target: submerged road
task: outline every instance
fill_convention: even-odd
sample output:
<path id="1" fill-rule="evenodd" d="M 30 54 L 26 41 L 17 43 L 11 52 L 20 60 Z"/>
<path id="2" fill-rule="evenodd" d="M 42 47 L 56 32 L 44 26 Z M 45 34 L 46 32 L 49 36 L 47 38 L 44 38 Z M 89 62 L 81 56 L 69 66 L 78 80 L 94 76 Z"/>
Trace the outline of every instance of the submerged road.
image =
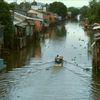
<path id="1" fill-rule="evenodd" d="M 5 55 L 5 58 L 7 62 L 7 71 L 0 74 L 0 100 L 99 100 L 100 98 L 100 84 L 99 77 L 96 77 L 94 73 L 92 71 L 92 57 L 90 51 L 90 43 L 91 39 L 88 34 L 88 33 L 83 30 L 79 23 L 75 22 L 67 22 L 66 24 L 60 25 L 56 27 L 51 28 L 48 32 L 41 36 L 42 37 L 40 41 L 35 43 L 32 48 L 28 48 L 28 50 L 23 50 L 19 52 L 13 53 L 10 54 L 9 57 Z M 53 67 L 54 61 L 54 59 L 57 54 L 62 55 L 64 58 L 64 66 L 62 67 Z"/>

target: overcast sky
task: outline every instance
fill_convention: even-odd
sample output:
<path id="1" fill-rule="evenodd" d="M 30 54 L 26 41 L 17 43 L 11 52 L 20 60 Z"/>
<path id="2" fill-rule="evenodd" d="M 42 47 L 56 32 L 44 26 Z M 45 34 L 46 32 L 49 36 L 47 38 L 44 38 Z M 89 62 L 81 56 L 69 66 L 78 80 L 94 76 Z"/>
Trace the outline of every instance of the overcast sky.
<path id="1" fill-rule="evenodd" d="M 89 0 L 36 0 L 34 1 L 45 3 L 51 3 L 55 1 L 63 2 L 67 7 L 71 7 L 72 6 L 77 7 L 81 7 L 85 5 L 89 5 Z M 11 2 L 17 1 L 17 3 L 19 3 L 24 1 L 31 2 L 35 0 L 6 0 L 4 1 Z"/>

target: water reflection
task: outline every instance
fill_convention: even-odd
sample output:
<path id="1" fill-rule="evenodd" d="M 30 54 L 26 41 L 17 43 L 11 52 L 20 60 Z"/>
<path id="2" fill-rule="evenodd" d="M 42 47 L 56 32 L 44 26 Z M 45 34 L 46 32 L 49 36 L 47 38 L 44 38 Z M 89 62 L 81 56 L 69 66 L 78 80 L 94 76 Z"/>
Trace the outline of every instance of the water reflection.
<path id="1" fill-rule="evenodd" d="M 95 43 L 93 49 L 93 65 L 94 71 L 98 74 L 100 74 L 100 40 L 99 40 L 95 41 Z"/>
<path id="2" fill-rule="evenodd" d="M 23 49 L 23 50 L 12 52 L 9 51 L 9 54 L 5 55 L 4 56 L 5 61 L 6 59 L 7 65 L 7 70 L 10 70 L 14 68 L 20 67 L 24 65 L 25 65 L 26 62 L 28 58 L 28 54 L 27 56 L 28 52 L 26 49 Z"/>
<path id="3" fill-rule="evenodd" d="M 63 25 L 55 26 L 56 27 L 51 27 L 47 33 L 43 33 L 41 39 L 42 40 L 38 40 L 38 39 L 33 41 L 33 43 L 30 47 L 21 49 L 22 50 L 14 51 L 9 51 L 3 52 L 1 53 L 1 57 L 5 59 L 7 66 L 7 70 L 13 70 L 11 69 L 16 68 L 24 66 L 24 65 L 29 63 L 27 62 L 31 59 L 30 58 L 34 57 L 32 58 L 41 58 L 41 41 L 42 43 L 46 41 L 46 39 L 61 37 L 67 36 L 66 35 L 66 30 L 64 24 Z"/>
<path id="4" fill-rule="evenodd" d="M 64 37 L 65 37 L 67 33 L 66 29 L 64 24 L 61 25 L 55 26 L 54 26 L 50 28 L 49 29 L 47 33 L 43 33 L 42 36 L 43 34 L 42 39 L 43 40 L 48 38 L 52 38 L 56 39 L 57 37 L 61 37 L 59 38 Z"/>
<path id="5" fill-rule="evenodd" d="M 55 29 L 56 36 L 61 37 L 66 36 L 67 32 L 66 28 L 65 30 L 65 25 L 60 25 L 62 26 L 57 26 L 56 31 Z"/>
<path id="6" fill-rule="evenodd" d="M 95 72 L 93 72 L 92 77 L 91 90 L 92 100 L 99 100 L 100 98 L 100 76 L 95 74 Z"/>
<path id="7" fill-rule="evenodd" d="M 43 99 L 50 100 L 76 100 L 74 99 L 81 100 L 96 100 L 100 98 L 99 95 L 99 77 L 97 78 L 94 72 L 92 75 L 92 67 L 91 62 L 92 58 L 91 57 L 91 53 L 89 53 L 89 50 L 91 46 L 93 37 L 90 32 L 85 32 L 79 24 L 80 23 L 74 22 L 68 22 L 68 23 L 52 27 L 48 30 L 48 32 L 42 34 L 40 40 L 35 40 L 33 44 L 29 47 L 23 49 L 19 51 L 10 52 L 6 54 L 2 54 L 1 56 L 6 60 L 7 64 L 7 70 L 9 70 L 7 73 L 1 74 L 0 79 L 0 100 L 4 100 L 4 98 L 6 98 L 5 100 L 39 100 Z M 54 62 L 54 58 L 56 54 L 60 54 L 64 56 L 64 66 L 62 67 L 53 67 Z M 2 97 L 3 92 L 5 97 L 3 97 Z M 5 86 L 3 85 L 6 84 Z"/>
<path id="8" fill-rule="evenodd" d="M 33 57 L 36 58 L 41 58 L 41 49 L 40 40 L 34 40 L 33 47 Z"/>
<path id="9" fill-rule="evenodd" d="M 89 100 L 99 100 L 100 98 L 100 77 L 98 74 L 97 76 L 96 67 L 94 64 L 94 61 L 97 62 L 96 54 L 96 50 L 95 52 L 96 47 L 93 46 L 94 40 L 94 31 L 88 30 L 86 30 L 85 33 L 87 34 L 89 42 L 88 40 L 88 52 L 89 56 L 93 56 L 91 57 L 92 59 L 92 63 L 93 61 L 92 66 L 92 74 L 91 87 L 90 85 L 91 89 L 91 93 L 90 91 L 91 95 L 91 99 Z M 99 59 L 99 61 L 100 61 L 100 60 Z M 94 49 L 94 48 L 95 48 L 95 49 Z"/>
<path id="10" fill-rule="evenodd" d="M 41 56 L 41 50 L 40 41 L 37 40 L 35 41 L 34 42 L 30 47 L 21 49 L 22 50 L 12 51 L 8 51 L 8 53 L 2 53 L 1 57 L 2 56 L 5 60 L 7 65 L 7 70 L 12 70 L 14 68 L 18 68 L 22 67 L 27 64 L 29 63 L 30 58 L 35 57 L 33 58 L 38 58 L 36 57 L 40 58 Z"/>
<path id="11" fill-rule="evenodd" d="M 87 50 L 88 54 L 88 58 L 91 57 L 92 59 L 92 49 L 93 51 L 92 45 L 94 41 L 94 37 L 93 33 L 94 35 L 93 31 L 89 30 L 88 29 L 85 33 L 87 34 L 88 38 L 88 49 Z"/>
<path id="12" fill-rule="evenodd" d="M 88 50 L 90 55 L 91 52 L 92 56 L 92 61 L 93 71 L 97 74 L 99 74 L 100 70 L 100 40 L 95 40 L 96 36 L 95 38 L 96 32 L 94 31 L 89 31 L 88 29 L 87 34 L 89 38 L 89 42 L 88 43 L 89 49 Z"/>

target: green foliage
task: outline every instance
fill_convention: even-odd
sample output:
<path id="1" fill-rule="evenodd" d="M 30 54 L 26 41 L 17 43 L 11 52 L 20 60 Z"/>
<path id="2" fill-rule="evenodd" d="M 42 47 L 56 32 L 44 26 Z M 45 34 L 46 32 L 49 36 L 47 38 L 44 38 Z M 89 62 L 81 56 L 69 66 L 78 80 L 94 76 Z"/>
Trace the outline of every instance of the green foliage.
<path id="1" fill-rule="evenodd" d="M 11 14 L 10 11 L 9 4 L 5 3 L 7 2 L 1 1 L 0 2 L 0 21 L 3 26 L 4 24 L 4 42 L 7 46 L 11 45 L 10 42 L 12 35 L 13 31 L 12 24 Z M 10 45 L 7 45 L 8 44 Z"/>
<path id="2" fill-rule="evenodd" d="M 65 18 L 67 14 L 67 8 L 63 3 L 59 2 L 55 2 L 51 3 L 48 7 L 48 11 L 52 12 L 57 14 L 63 18 Z"/>
<path id="3" fill-rule="evenodd" d="M 80 13 L 82 17 L 88 17 L 89 7 L 88 6 L 84 6 L 80 8 Z"/>
<path id="4" fill-rule="evenodd" d="M 89 23 L 100 22 L 100 2 L 96 2 L 96 0 L 91 0 L 93 1 L 89 2 L 89 7 L 85 6 L 84 5 L 81 9 L 80 7 L 80 13 L 82 18 L 86 18 L 86 16 L 89 20 Z"/>
<path id="5" fill-rule="evenodd" d="M 89 19 L 90 23 L 96 22 L 100 22 L 100 2 L 97 2 L 94 0 L 90 2 L 89 5 L 90 6 L 89 13 Z"/>
<path id="6" fill-rule="evenodd" d="M 70 7 L 69 6 L 68 11 L 71 12 L 71 17 L 74 18 L 79 14 L 79 9 L 74 7 Z"/>
<path id="7" fill-rule="evenodd" d="M 9 4 L 9 6 L 11 10 L 15 10 L 17 7 L 18 6 L 16 2 L 13 2 Z"/>
<path id="8" fill-rule="evenodd" d="M 100 22 L 100 2 L 92 1 L 91 3 L 90 1 L 90 6 L 89 19 L 90 23 L 96 22 Z"/>
<path id="9" fill-rule="evenodd" d="M 33 6 L 37 5 L 37 2 L 34 0 L 34 2 L 32 2 L 32 5 L 35 5 Z"/>
<path id="10" fill-rule="evenodd" d="M 27 11 L 30 10 L 31 6 L 32 5 L 28 2 L 23 3 L 25 2 L 23 2 L 19 4 L 18 7 L 19 10 Z"/>
<path id="11" fill-rule="evenodd" d="M 4 25 L 6 26 L 7 24 L 7 26 L 12 25 L 12 21 L 10 12 L 9 5 L 8 4 L 4 2 L 0 2 L 0 13 L 1 11 L 0 16 L 0 22 Z M 9 31 L 10 31 L 10 30 L 9 29 Z"/>

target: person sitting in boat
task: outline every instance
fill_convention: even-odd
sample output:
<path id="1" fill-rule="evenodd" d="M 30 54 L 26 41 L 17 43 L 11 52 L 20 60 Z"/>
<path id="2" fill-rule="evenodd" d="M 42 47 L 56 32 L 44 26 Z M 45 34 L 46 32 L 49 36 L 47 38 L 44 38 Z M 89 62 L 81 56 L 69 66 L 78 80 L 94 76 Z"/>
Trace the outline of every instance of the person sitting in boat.
<path id="1" fill-rule="evenodd" d="M 58 55 L 55 57 L 55 62 L 57 63 L 61 63 L 62 61 L 61 57 Z"/>
<path id="2" fill-rule="evenodd" d="M 55 61 L 56 63 L 59 62 L 59 55 L 58 55 L 55 57 Z"/>
<path id="3" fill-rule="evenodd" d="M 64 62 L 63 61 L 63 56 L 60 56 L 60 63 Z"/>

